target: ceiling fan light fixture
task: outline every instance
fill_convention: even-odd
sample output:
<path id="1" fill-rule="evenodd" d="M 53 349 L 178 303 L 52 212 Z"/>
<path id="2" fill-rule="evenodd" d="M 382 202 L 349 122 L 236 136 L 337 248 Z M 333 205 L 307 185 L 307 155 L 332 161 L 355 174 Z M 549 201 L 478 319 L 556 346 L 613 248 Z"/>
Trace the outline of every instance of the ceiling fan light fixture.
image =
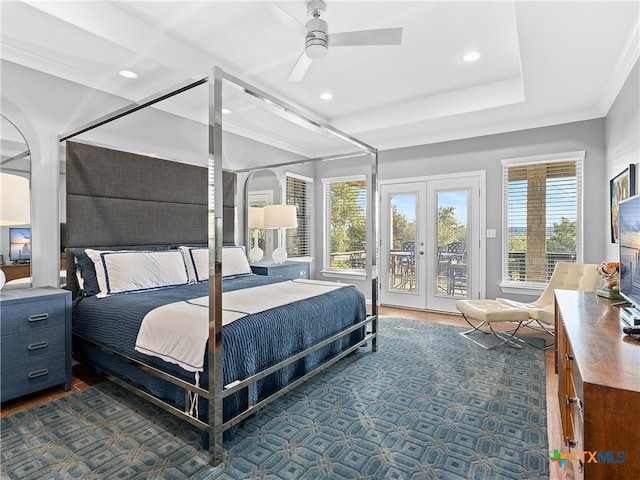
<path id="1" fill-rule="evenodd" d="M 308 58 L 314 59 L 320 59 L 326 57 L 328 52 L 328 38 L 327 33 L 328 27 L 327 22 L 319 18 L 311 18 L 305 25 L 308 31 L 305 40 L 305 53 Z"/>
<path id="2" fill-rule="evenodd" d="M 307 44 L 305 51 L 306 56 L 314 60 L 321 59 L 327 56 L 328 50 L 326 45 L 318 44 Z"/>

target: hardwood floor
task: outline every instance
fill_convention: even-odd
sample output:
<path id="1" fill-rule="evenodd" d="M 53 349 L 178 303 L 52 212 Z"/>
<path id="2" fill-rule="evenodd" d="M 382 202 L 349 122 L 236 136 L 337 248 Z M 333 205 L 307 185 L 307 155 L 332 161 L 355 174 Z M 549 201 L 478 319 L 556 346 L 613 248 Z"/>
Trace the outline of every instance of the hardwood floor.
<path id="1" fill-rule="evenodd" d="M 90 387 L 106 380 L 105 377 L 96 373 L 91 369 L 83 365 L 75 365 L 72 369 L 73 378 L 72 379 L 72 388 L 66 392 L 62 386 L 53 387 L 31 394 L 8 401 L 2 403 L 0 409 L 0 417 L 2 417 L 54 399 L 66 396 L 83 389 Z"/>
<path id="2" fill-rule="evenodd" d="M 41 403 L 52 400 L 105 381 L 104 377 L 81 365 L 76 365 L 73 369 L 73 382 L 72 389 L 67 392 L 60 386 L 3 403 L 0 409 L 0 416 L 5 416 Z M 562 445 L 560 415 L 557 395 L 558 381 L 554 365 L 554 348 L 545 350 L 546 362 L 546 388 L 548 443 L 550 451 Z M 380 307 L 378 314 L 385 315 L 463 327 L 468 326 L 461 316 L 443 313 L 390 307 Z M 573 480 L 573 475 L 570 468 L 560 469 L 558 462 L 550 462 L 550 480 Z M 527 332 L 528 335 L 535 336 L 536 333 Z"/>

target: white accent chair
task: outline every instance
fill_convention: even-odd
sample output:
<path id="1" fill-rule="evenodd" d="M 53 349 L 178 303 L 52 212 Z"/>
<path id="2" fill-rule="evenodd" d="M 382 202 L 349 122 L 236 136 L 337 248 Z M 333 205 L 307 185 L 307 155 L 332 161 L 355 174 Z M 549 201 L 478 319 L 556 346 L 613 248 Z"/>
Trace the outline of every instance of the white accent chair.
<path id="1" fill-rule="evenodd" d="M 460 300 L 455 303 L 457 308 L 472 328 L 461 334 L 483 348 L 488 349 L 495 349 L 505 344 L 517 348 L 522 347 L 517 342 L 525 341 L 515 336 L 521 327 L 525 326 L 535 328 L 539 327 L 553 337 L 553 329 L 555 321 L 555 302 L 554 293 L 555 289 L 595 292 L 601 282 L 601 278 L 597 271 L 597 264 L 583 264 L 564 262 L 558 262 L 550 279 L 543 293 L 536 301 L 529 303 L 518 302 L 503 298 L 497 298 L 493 300 Z M 476 332 L 496 335 L 502 342 L 493 346 L 486 346 L 469 336 Z M 506 332 L 496 332 L 491 325 L 492 322 L 517 322 L 515 328 Z M 489 327 L 489 331 L 481 329 L 485 324 Z M 552 343 L 542 348 L 547 348 L 553 345 Z M 475 324 L 470 320 L 476 320 Z"/>

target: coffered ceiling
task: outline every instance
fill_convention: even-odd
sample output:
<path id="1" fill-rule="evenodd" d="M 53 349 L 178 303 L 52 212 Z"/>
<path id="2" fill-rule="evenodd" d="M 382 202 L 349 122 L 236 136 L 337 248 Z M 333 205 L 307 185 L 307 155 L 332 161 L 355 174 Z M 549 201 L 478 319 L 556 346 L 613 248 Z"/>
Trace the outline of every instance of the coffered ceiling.
<path id="1" fill-rule="evenodd" d="M 219 65 L 232 74 L 272 94 L 315 111 L 323 120 L 381 150 L 601 117 L 605 115 L 638 56 L 638 1 L 468 1 L 326 1 L 329 36 L 335 32 L 403 27 L 401 45 L 351 46 L 329 48 L 326 58 L 313 61 L 301 82 L 288 81 L 289 73 L 304 49 L 307 15 L 306 1 L 90 1 L 2 2 L 2 59 L 135 101 L 189 79 L 206 75 L 210 66 Z M 206 121 L 206 113 L 187 100 L 175 101 L 164 107 L 174 113 Z M 478 61 L 466 64 L 461 57 L 472 50 L 482 55 Z M 136 72 L 139 78 L 129 79 L 117 75 L 123 69 Z M 325 91 L 333 94 L 331 101 L 319 98 Z"/>

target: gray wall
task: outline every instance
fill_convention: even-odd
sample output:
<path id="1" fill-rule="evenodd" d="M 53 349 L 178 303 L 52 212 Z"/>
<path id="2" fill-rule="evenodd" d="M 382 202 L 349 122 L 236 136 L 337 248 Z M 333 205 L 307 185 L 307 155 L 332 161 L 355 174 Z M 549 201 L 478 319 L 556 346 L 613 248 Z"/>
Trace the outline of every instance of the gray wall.
<path id="1" fill-rule="evenodd" d="M 611 178 L 619 173 L 630 164 L 635 164 L 637 169 L 640 158 L 640 71 L 639 63 L 637 60 L 626 81 L 608 113 L 605 120 L 605 147 L 607 162 L 606 178 Z M 602 261 L 618 261 L 619 255 L 617 244 L 611 244 L 609 230 L 605 229 L 602 233 L 604 237 L 605 248 L 603 252 Z M 610 211 L 608 203 L 603 223 L 608 226 Z M 636 193 L 640 193 L 638 189 L 638 178 L 640 172 L 636 172 Z"/>
<path id="2" fill-rule="evenodd" d="M 584 261 L 588 263 L 601 263 L 603 249 L 602 220 L 605 216 L 607 183 L 604 141 L 604 119 L 586 121 L 440 143 L 385 151 L 379 153 L 379 179 L 385 180 L 434 175 L 452 174 L 469 171 L 486 171 L 486 225 L 488 229 L 496 229 L 496 238 L 487 239 L 486 297 L 493 298 L 500 296 L 526 300 L 527 296 L 517 296 L 503 294 L 498 286 L 501 280 L 502 192 L 502 177 L 501 160 L 505 158 L 522 157 L 582 150 L 586 151 L 584 170 Z"/>

